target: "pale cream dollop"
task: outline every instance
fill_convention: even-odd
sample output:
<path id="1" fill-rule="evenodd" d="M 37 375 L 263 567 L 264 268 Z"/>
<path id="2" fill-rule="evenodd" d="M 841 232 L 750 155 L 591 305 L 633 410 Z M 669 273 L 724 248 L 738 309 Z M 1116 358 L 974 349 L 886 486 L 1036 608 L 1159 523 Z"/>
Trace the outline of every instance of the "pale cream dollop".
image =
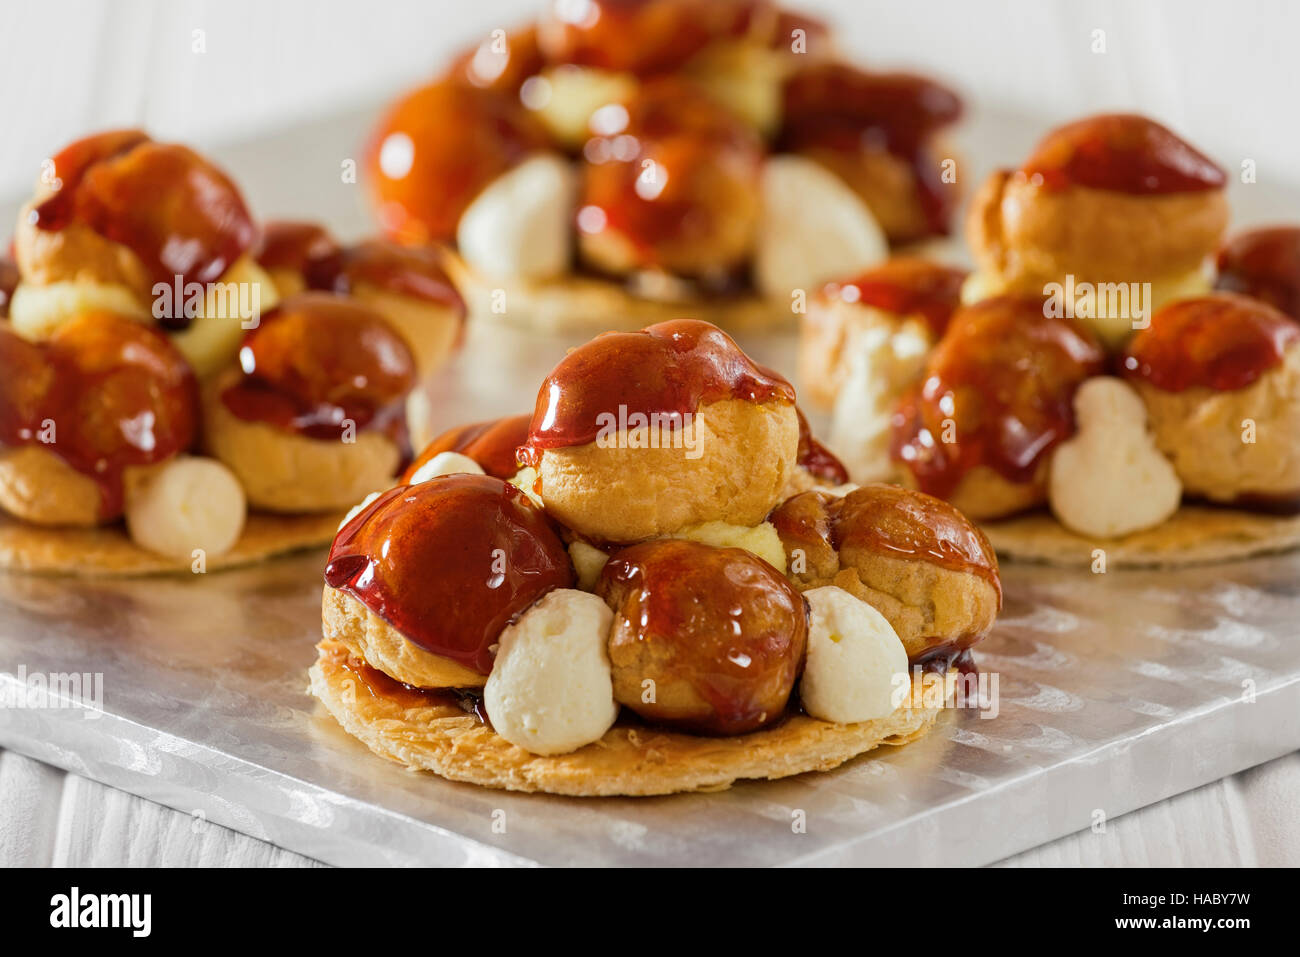
<path id="1" fill-rule="evenodd" d="M 573 210 L 576 201 L 577 179 L 573 165 L 560 155 L 546 153 L 534 155 L 488 184 L 462 213 L 457 230 L 457 245 L 466 262 L 483 277 L 492 280 L 550 278 L 567 272 L 571 259 Z"/>
<path id="2" fill-rule="evenodd" d="M 799 692 L 804 708 L 813 717 L 837 723 L 852 723 L 887 717 L 895 710 L 894 698 L 899 676 L 908 673 L 908 657 L 902 642 L 889 622 L 875 608 L 837 586 L 828 585 L 803 592 L 811 610 L 807 657 Z"/>
<path id="3" fill-rule="evenodd" d="M 128 533 L 136 544 L 150 551 L 169 557 L 188 560 L 198 551 L 210 558 L 227 552 L 238 540 L 246 518 L 247 508 L 244 492 L 236 476 L 218 460 L 202 457 L 178 456 L 159 465 L 134 473 L 126 488 L 125 517 Z"/>
<path id="4" fill-rule="evenodd" d="M 1098 538 L 1117 537 L 1161 524 L 1178 510 L 1183 488 L 1172 464 L 1158 449 L 1147 427 L 1146 409 L 1138 393 L 1121 379 L 1100 375 L 1083 382 L 1073 400 L 1079 432 L 1056 448 L 1051 458 L 1049 480 L 1049 505 L 1060 522 L 1077 533 Z"/>
<path id="5" fill-rule="evenodd" d="M 616 720 L 619 706 L 614 702 L 611 669 L 606 648 L 613 615 L 605 602 L 591 594 L 573 589 L 557 589 L 544 596 L 513 624 L 502 631 L 495 661 L 484 690 L 484 702 L 494 730 L 509 742 L 537 755 L 565 754 L 600 739 Z"/>

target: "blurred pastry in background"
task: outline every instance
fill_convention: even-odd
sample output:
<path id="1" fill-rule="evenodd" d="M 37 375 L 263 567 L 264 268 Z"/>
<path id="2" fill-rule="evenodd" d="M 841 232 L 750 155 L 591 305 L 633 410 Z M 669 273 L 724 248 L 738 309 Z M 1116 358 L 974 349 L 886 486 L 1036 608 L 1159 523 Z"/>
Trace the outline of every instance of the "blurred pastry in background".
<path id="1" fill-rule="evenodd" d="M 115 131 L 85 137 L 61 151 L 43 168 L 35 196 L 21 211 L 9 259 L 0 268 L 5 319 L 0 320 L 0 511 L 0 566 L 33 571 L 93 575 L 213 570 L 328 541 L 342 513 L 361 495 L 389 484 L 410 456 L 405 408 L 423 358 L 433 369 L 459 339 L 464 307 L 432 250 L 375 241 L 340 247 L 318 226 L 285 223 L 260 232 L 233 181 L 212 163 L 185 146 L 158 143 L 139 131 Z M 282 302 L 278 283 L 296 294 Z"/>
<path id="2" fill-rule="evenodd" d="M 690 313 L 737 329 L 788 322 L 825 281 L 867 268 L 886 257 L 891 246 L 947 234 L 958 193 L 954 158 L 938 138 L 962 113 L 958 97 L 936 82 L 911 75 L 862 71 L 838 60 L 826 25 L 762 0 L 723 0 L 705 5 L 685 0 L 590 0 L 581 4 L 553 3 L 535 24 L 493 34 L 455 60 L 444 74 L 397 103 L 380 122 L 368 149 L 371 190 L 381 228 L 398 241 L 437 241 L 455 248 L 447 263 L 472 312 L 543 328 L 637 328 Z"/>
<path id="3" fill-rule="evenodd" d="M 1270 226 L 1244 231 L 1233 236 L 1220 248 L 1217 257 L 1216 289 L 1246 295 L 1263 301 L 1300 323 L 1300 226 Z"/>
<path id="4" fill-rule="evenodd" d="M 22 207 L 12 243 L 21 278 L 10 303 L 9 320 L 21 336 L 44 339 L 62 323 L 85 310 L 102 310 L 160 325 L 201 378 L 234 359 L 246 323 L 255 313 L 275 307 L 276 289 L 251 255 L 258 232 L 238 189 L 222 170 L 183 145 L 158 143 L 139 130 L 105 132 L 77 141 L 55 154 L 41 177 L 35 197 Z"/>
<path id="5" fill-rule="evenodd" d="M 1005 291 L 1045 295 L 1053 283 L 1079 289 L 1104 287 L 1125 293 L 1117 304 L 1105 303 L 1086 319 L 1110 349 L 1118 348 L 1161 304 L 1210 289 L 1212 259 L 1226 228 L 1229 214 L 1223 169 L 1163 125 L 1137 114 L 1104 114 L 1078 120 L 1050 132 L 1017 171 L 1001 170 L 990 176 L 975 194 L 967 221 L 967 237 L 978 266 L 964 295 L 969 302 Z M 1150 283 L 1149 302 L 1135 303 L 1128 290 Z"/>
<path id="6" fill-rule="evenodd" d="M 319 224 L 295 221 L 273 221 L 265 224 L 256 254 L 258 263 L 272 276 L 282 297 L 308 289 L 346 295 L 380 312 L 405 341 L 415 359 L 418 376 L 425 378 L 446 362 L 463 336 L 465 305 L 446 272 L 442 255 L 435 247 L 426 245 L 403 245 L 380 239 L 368 239 L 342 246 Z"/>

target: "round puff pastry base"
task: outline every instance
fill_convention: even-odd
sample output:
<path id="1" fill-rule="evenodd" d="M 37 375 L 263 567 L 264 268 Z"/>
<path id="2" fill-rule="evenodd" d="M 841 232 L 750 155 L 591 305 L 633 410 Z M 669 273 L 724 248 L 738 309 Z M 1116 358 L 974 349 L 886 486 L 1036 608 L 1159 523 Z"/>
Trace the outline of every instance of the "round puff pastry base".
<path id="1" fill-rule="evenodd" d="M 168 573 L 192 574 L 192 562 L 155 554 L 135 544 L 121 525 L 55 528 L 36 526 L 0 516 L 0 569 L 35 574 L 69 575 L 83 577 L 138 576 Z M 247 517 L 241 536 L 228 552 L 207 558 L 206 572 L 255 563 L 277 555 L 328 544 L 333 539 L 342 515 L 334 512 L 308 515 L 277 515 L 252 511 Z"/>
<path id="2" fill-rule="evenodd" d="M 1094 549 L 1104 550 L 1107 567 L 1135 568 L 1154 567 L 1174 568 L 1246 558 L 1300 547 L 1300 515 L 1283 516 L 1222 508 L 1185 505 L 1161 525 L 1116 539 L 1094 539 L 1074 533 L 1045 511 L 979 525 L 1000 557 L 1070 568 L 1087 568 L 1094 562 Z"/>
<path id="3" fill-rule="evenodd" d="M 410 709 L 389 698 L 357 693 L 344 664 L 349 654 L 343 645 L 326 640 L 317 645 L 321 655 L 310 670 L 310 690 L 344 729 L 378 754 L 414 770 L 428 770 L 452 780 L 508 790 L 580 796 L 649 796 L 691 791 L 718 791 L 744 778 L 772 779 L 835 767 L 882 744 L 901 746 L 923 735 L 934 723 L 941 709 L 903 706 L 887 718 L 842 726 L 798 714 L 769 729 L 734 737 L 700 737 L 618 722 L 598 741 L 566 755 L 537 756 L 509 743 L 457 706 L 432 704 Z M 920 687 L 913 683 L 913 700 L 920 702 Z"/>
<path id="4" fill-rule="evenodd" d="M 656 301 L 631 295 L 617 282 L 592 276 L 571 274 L 545 281 L 495 281 L 478 274 L 456 254 L 448 254 L 446 267 L 467 305 L 469 315 L 476 320 L 506 322 L 545 332 L 580 332 L 595 334 L 606 331 L 635 331 L 654 324 L 687 315 L 713 323 L 729 331 L 752 331 L 793 326 L 796 317 L 788 303 L 775 302 L 752 295 L 690 301 Z M 493 300 L 504 293 L 504 312 Z"/>

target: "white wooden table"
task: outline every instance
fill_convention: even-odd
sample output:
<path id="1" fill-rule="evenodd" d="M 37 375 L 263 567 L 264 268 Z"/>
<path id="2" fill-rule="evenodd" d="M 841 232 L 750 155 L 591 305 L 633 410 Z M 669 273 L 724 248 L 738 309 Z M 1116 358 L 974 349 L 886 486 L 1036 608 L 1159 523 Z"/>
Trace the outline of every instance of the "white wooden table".
<path id="1" fill-rule="evenodd" d="M 317 861 L 8 751 L 0 751 L 0 866 L 320 866 Z M 1004 860 L 999 866 L 1299 866 L 1300 857 L 1300 751 L 1108 822 L 1104 834 L 1086 830 Z"/>

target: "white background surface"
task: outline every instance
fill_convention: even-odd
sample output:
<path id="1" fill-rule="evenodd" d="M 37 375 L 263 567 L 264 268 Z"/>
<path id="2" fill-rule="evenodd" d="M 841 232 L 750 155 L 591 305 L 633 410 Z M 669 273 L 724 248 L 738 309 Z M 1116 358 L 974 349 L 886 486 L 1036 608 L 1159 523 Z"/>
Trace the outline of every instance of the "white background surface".
<path id="1" fill-rule="evenodd" d="M 0 140 L 0 196 L 15 193 L 35 180 L 42 160 L 66 142 L 96 128 L 144 124 L 156 135 L 206 145 L 256 134 L 286 121 L 321 115 L 395 91 L 440 69 L 450 52 L 535 15 L 545 0 L 5 0 L 0 5 L 0 90 L 4 90 L 4 135 Z M 1261 177 L 1300 177 L 1300 123 L 1296 122 L 1300 77 L 1295 64 L 1295 42 L 1300 36 L 1300 4 L 1283 0 L 1055 0 L 798 0 L 791 4 L 822 13 L 841 28 L 841 46 L 873 67 L 917 66 L 953 81 L 971 101 L 1062 119 L 1109 109 L 1135 109 L 1158 116 L 1230 166 L 1243 156 L 1257 160 Z M 1092 53 L 1094 30 L 1105 30 L 1106 53 Z M 204 30 L 206 53 L 192 52 L 194 30 Z"/>
<path id="2" fill-rule="evenodd" d="M 0 5 L 0 89 L 5 90 L 0 155 L 0 196 L 20 196 L 39 171 L 41 161 L 66 142 L 95 129 L 138 124 L 160 137 L 209 146 L 250 138 L 384 96 L 434 73 L 452 51 L 535 13 L 535 0 L 225 0 L 209 2 L 178 0 L 5 0 Z M 842 46 L 871 65 L 920 67 L 954 82 L 971 104 L 1059 119 L 1107 109 L 1139 110 L 1162 118 L 1235 172 L 1243 159 L 1256 160 L 1260 184 L 1300 178 L 1300 126 L 1295 105 L 1300 86 L 1292 45 L 1300 34 L 1300 3 L 1149 0 L 1056 3 L 1039 0 L 883 2 L 823 2 L 802 5 L 825 14 L 842 29 Z M 312 863 L 297 855 L 7 752 L 0 752 L 0 865 L 213 864 L 288 865 Z M 1104 835 L 1086 831 L 1010 859 L 1013 864 L 1160 865 L 1300 865 L 1300 756 L 1293 755 L 1110 822 Z M 1013 160 L 1028 145 L 1015 142 L 1000 159 Z M 1093 53 L 1097 30 L 1105 31 L 1106 53 Z M 194 30 L 202 30 L 206 52 L 194 52 Z M 1300 219 L 1300 210 L 1278 210 L 1280 218 Z M 336 172 L 339 156 L 323 160 Z"/>

